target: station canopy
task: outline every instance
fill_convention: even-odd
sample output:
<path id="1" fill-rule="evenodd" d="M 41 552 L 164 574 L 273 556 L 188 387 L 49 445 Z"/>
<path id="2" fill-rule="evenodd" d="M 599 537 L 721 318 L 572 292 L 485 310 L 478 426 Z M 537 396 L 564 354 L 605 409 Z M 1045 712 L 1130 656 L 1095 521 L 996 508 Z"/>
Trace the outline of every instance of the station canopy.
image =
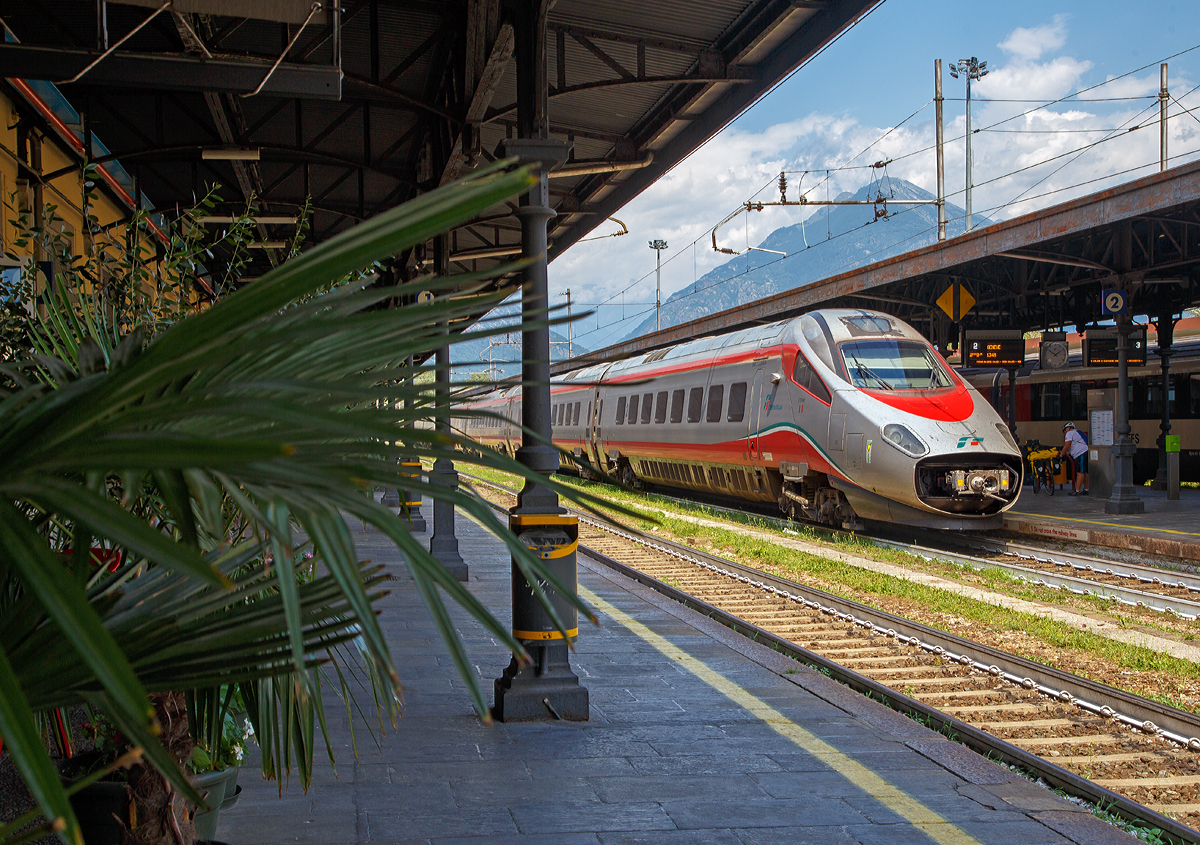
<path id="1" fill-rule="evenodd" d="M 236 214 L 253 197 L 262 247 L 245 276 L 253 278 L 282 257 L 277 245 L 292 236 L 296 212 L 311 201 L 311 241 L 322 241 L 364 219 L 453 179 L 480 161 L 493 160 L 503 139 L 517 135 L 514 38 L 504 1 L 339 0 L 341 5 L 307 0 L 132 0 L 59 0 L 6 5 L 0 67 L 13 101 L 48 134 L 68 132 L 101 140 L 107 155 L 134 176 L 138 195 L 169 216 L 219 183 L 225 214 Z M 618 210 L 871 10 L 880 0 L 563 0 L 548 3 L 545 51 L 551 137 L 570 142 L 570 158 L 551 179 L 550 259 L 587 235 L 619 231 Z M 520 227 L 511 207 L 498 207 L 450 234 L 450 270 L 479 270 L 519 253 Z M 79 125 L 66 126 L 28 108 L 16 81 L 51 81 L 79 114 Z"/>

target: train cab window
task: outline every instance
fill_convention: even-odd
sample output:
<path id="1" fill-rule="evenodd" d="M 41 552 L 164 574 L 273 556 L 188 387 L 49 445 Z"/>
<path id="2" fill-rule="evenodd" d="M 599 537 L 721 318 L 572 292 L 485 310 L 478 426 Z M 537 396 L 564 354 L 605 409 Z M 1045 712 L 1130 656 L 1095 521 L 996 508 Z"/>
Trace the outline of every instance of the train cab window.
<path id="1" fill-rule="evenodd" d="M 869 339 L 842 343 L 840 349 L 847 377 L 856 388 L 872 390 L 926 390 L 953 387 L 953 382 L 933 351 L 927 344 L 915 341 L 882 339 Z"/>
<path id="2" fill-rule="evenodd" d="M 738 382 L 731 385 L 728 407 L 727 418 L 728 422 L 741 422 L 744 418 L 747 389 L 747 382 Z"/>
<path id="3" fill-rule="evenodd" d="M 722 408 L 724 395 L 724 385 L 714 385 L 709 388 L 708 404 L 707 408 L 706 421 L 710 423 L 715 423 L 720 422 Z"/>
<path id="4" fill-rule="evenodd" d="M 702 416 L 704 387 L 696 387 L 691 389 L 688 398 L 688 407 L 687 422 L 692 423 L 699 422 Z"/>
<path id="5" fill-rule="evenodd" d="M 672 392 L 670 422 L 673 424 L 680 423 L 683 418 L 683 414 L 685 399 L 685 390 L 679 389 Z"/>
<path id="6" fill-rule="evenodd" d="M 573 419 L 572 426 L 579 426 L 580 414 L 581 402 L 578 401 L 574 403 L 573 410 Z"/>
<path id="7" fill-rule="evenodd" d="M 639 395 L 635 394 L 629 398 L 628 409 L 628 424 L 636 424 L 638 420 L 639 401 L 640 399 Z"/>
<path id="8" fill-rule="evenodd" d="M 640 424 L 646 425 L 650 423 L 653 409 L 653 393 L 647 393 L 642 396 L 641 405 L 642 403 Z"/>
<path id="9" fill-rule="evenodd" d="M 667 417 L 668 391 L 662 391 L 657 394 L 655 405 L 655 424 L 661 424 L 665 423 Z"/>
<path id="10" fill-rule="evenodd" d="M 827 405 L 831 403 L 831 395 L 827 387 L 802 354 L 797 353 L 793 374 L 793 381 L 814 396 Z"/>
<path id="11" fill-rule="evenodd" d="M 623 425 L 625 421 L 625 414 L 627 398 L 623 396 L 617 399 L 616 416 L 615 423 L 618 425 Z"/>

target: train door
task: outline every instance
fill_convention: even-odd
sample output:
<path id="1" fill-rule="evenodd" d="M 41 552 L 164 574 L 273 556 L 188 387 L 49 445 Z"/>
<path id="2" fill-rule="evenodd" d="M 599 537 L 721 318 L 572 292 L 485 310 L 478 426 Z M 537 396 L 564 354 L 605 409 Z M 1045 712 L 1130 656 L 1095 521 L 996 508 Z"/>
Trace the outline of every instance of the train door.
<path id="1" fill-rule="evenodd" d="M 589 457 L 598 471 L 604 472 L 608 464 L 603 458 L 603 449 L 601 423 L 601 398 L 605 391 L 602 382 L 608 368 L 606 367 L 596 375 L 595 386 L 588 391 L 587 420 L 585 435 L 586 444 L 590 449 Z"/>
<path id="2" fill-rule="evenodd" d="M 755 373 L 751 395 L 750 407 L 747 416 L 748 425 L 747 432 L 748 450 L 750 459 L 755 460 L 760 459 L 758 439 L 760 420 L 763 402 L 763 368 L 758 368 Z"/>

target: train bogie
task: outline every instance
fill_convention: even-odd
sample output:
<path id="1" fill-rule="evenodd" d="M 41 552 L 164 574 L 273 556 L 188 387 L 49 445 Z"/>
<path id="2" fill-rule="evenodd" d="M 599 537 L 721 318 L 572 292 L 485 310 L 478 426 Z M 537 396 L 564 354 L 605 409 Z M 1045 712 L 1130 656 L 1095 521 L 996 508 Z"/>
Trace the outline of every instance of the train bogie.
<path id="1" fill-rule="evenodd" d="M 1021 477 L 1020 452 L 993 409 L 965 384 L 917 332 L 894 318 L 874 312 L 848 309 L 811 312 L 792 320 L 697 341 L 577 372 L 552 382 L 553 434 L 565 464 L 604 472 L 630 484 L 649 483 L 777 504 L 785 514 L 834 525 L 858 527 L 862 518 L 946 528 L 990 527 L 1015 500 Z"/>

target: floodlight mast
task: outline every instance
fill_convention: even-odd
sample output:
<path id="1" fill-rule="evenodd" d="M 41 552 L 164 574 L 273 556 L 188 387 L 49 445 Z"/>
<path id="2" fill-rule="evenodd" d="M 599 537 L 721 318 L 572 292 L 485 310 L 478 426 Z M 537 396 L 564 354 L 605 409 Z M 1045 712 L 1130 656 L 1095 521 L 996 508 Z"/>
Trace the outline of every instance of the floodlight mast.
<path id="1" fill-rule="evenodd" d="M 656 331 L 661 331 L 661 251 L 668 248 L 666 240 L 656 239 L 649 242 L 649 247 L 656 251 Z"/>
<path id="2" fill-rule="evenodd" d="M 965 196 L 966 218 L 965 231 L 972 231 L 972 203 L 973 169 L 971 116 L 971 81 L 980 79 L 988 73 L 986 61 L 980 62 L 975 56 L 968 59 L 961 59 L 956 63 L 951 61 L 947 67 L 952 77 L 957 79 L 960 73 L 966 76 L 966 175 Z"/>

